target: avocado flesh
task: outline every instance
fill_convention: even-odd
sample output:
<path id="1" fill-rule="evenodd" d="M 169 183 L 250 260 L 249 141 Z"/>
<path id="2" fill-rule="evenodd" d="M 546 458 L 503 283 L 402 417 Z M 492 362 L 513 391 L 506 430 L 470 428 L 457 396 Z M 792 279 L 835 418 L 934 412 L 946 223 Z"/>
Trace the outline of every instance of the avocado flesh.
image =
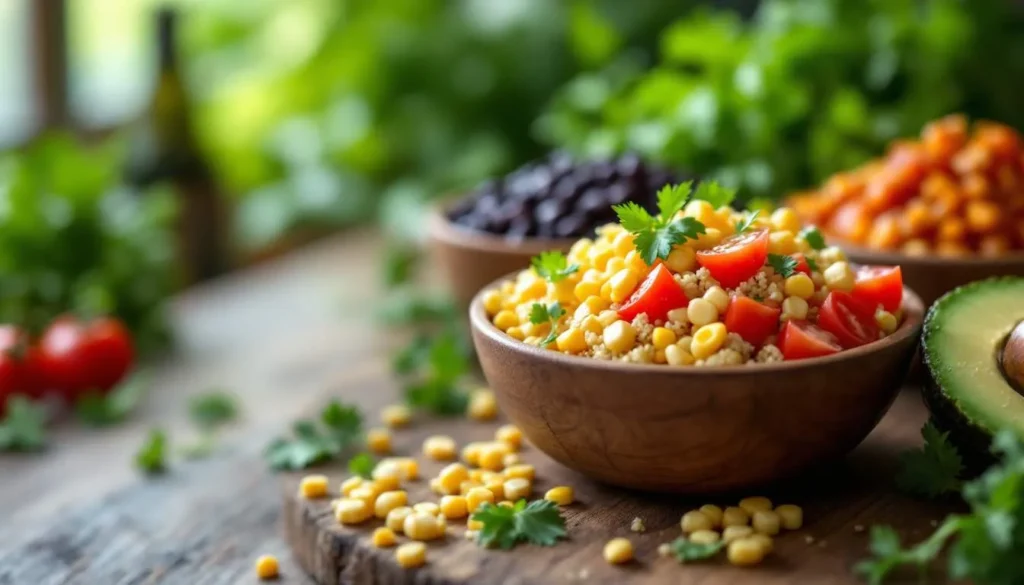
<path id="1" fill-rule="evenodd" d="M 943 421 L 955 437 L 958 427 L 969 426 L 988 436 L 1002 428 L 1012 429 L 1024 439 L 1024 399 L 1004 376 L 999 363 L 999 356 L 1006 338 L 1024 317 L 1024 278 L 997 278 L 977 282 L 961 287 L 939 299 L 929 312 L 924 328 L 923 347 L 933 384 L 926 394 L 930 407 L 934 401 L 945 402 L 932 409 L 937 418 L 952 414 L 947 418 L 960 419 Z"/>

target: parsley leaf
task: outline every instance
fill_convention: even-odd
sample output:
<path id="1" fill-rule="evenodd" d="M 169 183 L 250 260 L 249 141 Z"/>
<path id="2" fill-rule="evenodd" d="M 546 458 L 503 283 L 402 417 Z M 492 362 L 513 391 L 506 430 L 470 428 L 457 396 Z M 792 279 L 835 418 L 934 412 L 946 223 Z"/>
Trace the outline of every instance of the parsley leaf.
<path id="1" fill-rule="evenodd" d="M 193 396 L 189 401 L 188 410 L 190 418 L 195 425 L 204 430 L 212 430 L 238 418 L 238 406 L 234 397 L 226 392 L 213 391 L 204 394 Z"/>
<path id="2" fill-rule="evenodd" d="M 948 433 L 941 433 L 930 420 L 921 430 L 924 440 L 923 449 L 904 452 L 900 457 L 901 467 L 896 476 L 896 483 L 899 488 L 911 494 L 932 498 L 951 492 L 958 492 L 963 485 L 959 478 L 963 471 L 963 463 L 959 454 L 949 441 Z"/>
<path id="3" fill-rule="evenodd" d="M 751 229 L 755 220 L 760 215 L 760 210 L 756 210 L 752 213 L 746 214 L 744 218 L 736 223 L 735 230 L 736 234 L 741 234 Z"/>
<path id="4" fill-rule="evenodd" d="M 962 518 L 951 515 L 930 537 L 916 546 L 902 550 L 899 536 L 894 529 L 888 526 L 873 526 L 871 530 L 869 549 L 873 555 L 873 559 L 861 561 L 854 567 L 854 571 L 864 577 L 872 585 L 880 585 L 891 572 L 902 566 L 909 565 L 913 566 L 922 574 L 931 562 L 937 557 L 951 536 L 960 530 Z"/>
<path id="5" fill-rule="evenodd" d="M 318 427 L 316 422 L 305 420 L 294 422 L 292 429 L 293 438 L 275 438 L 265 450 L 264 456 L 272 469 L 299 470 L 337 457 L 360 439 L 362 435 L 362 416 L 355 407 L 345 406 L 337 401 L 332 401 L 321 412 L 320 421 L 322 428 Z"/>
<path id="6" fill-rule="evenodd" d="M 107 394 L 91 391 L 79 398 L 75 404 L 75 412 L 79 420 L 88 426 L 99 427 L 107 426 L 119 423 L 126 419 L 137 406 L 149 387 L 149 378 L 144 374 L 136 373 L 119 384 Z"/>
<path id="7" fill-rule="evenodd" d="M 724 542 L 702 543 L 693 542 L 685 538 L 679 537 L 671 543 L 671 551 L 680 563 L 707 559 L 712 557 L 724 548 Z"/>
<path id="8" fill-rule="evenodd" d="M 785 278 L 791 276 L 796 270 L 798 263 L 796 259 L 787 255 L 771 254 L 770 252 L 767 259 L 769 264 L 775 271 L 778 274 Z"/>
<path id="9" fill-rule="evenodd" d="M 46 446 L 45 425 L 47 417 L 45 407 L 35 404 L 26 397 L 16 395 L 8 398 L 6 404 L 6 416 L 0 423 L 0 451 L 14 451 L 25 452 L 42 450 Z"/>
<path id="10" fill-rule="evenodd" d="M 814 259 L 810 257 L 805 255 L 804 258 L 808 265 L 808 268 L 813 272 L 820 272 L 820 269 L 817 263 Z"/>
<path id="11" fill-rule="evenodd" d="M 466 395 L 459 386 L 459 380 L 469 369 L 469 361 L 458 337 L 452 332 L 445 332 L 432 339 L 426 353 L 426 362 L 414 375 L 415 379 L 404 387 L 406 402 L 412 406 L 430 411 L 436 414 L 447 415 L 459 414 L 465 411 L 467 400 Z"/>
<path id="12" fill-rule="evenodd" d="M 806 226 L 798 235 L 805 240 L 814 250 L 820 250 L 825 248 L 826 246 L 823 236 L 816 226 Z"/>
<path id="13" fill-rule="evenodd" d="M 644 209 L 634 202 L 613 206 L 621 224 L 626 230 L 634 235 L 634 245 L 646 264 L 651 265 L 659 258 L 666 259 L 675 245 L 682 243 L 689 239 L 697 239 L 700 234 L 706 233 L 706 228 L 702 223 L 691 217 L 675 218 L 676 214 L 684 207 L 690 196 L 692 181 L 675 186 L 665 186 L 657 194 L 659 213 L 656 217 L 651 215 Z"/>
<path id="14" fill-rule="evenodd" d="M 166 433 L 161 429 L 152 429 L 147 436 L 143 444 L 135 456 L 135 464 L 142 472 L 148 475 L 153 475 L 162 473 L 167 470 L 167 440 Z"/>
<path id="15" fill-rule="evenodd" d="M 566 258 L 562 252 L 556 250 L 554 251 L 545 251 L 536 256 L 531 259 L 531 265 L 538 275 L 555 284 L 579 270 L 579 264 L 569 264 Z"/>
<path id="16" fill-rule="evenodd" d="M 534 303 L 531 308 L 530 319 L 531 323 L 537 325 L 545 323 L 550 323 L 550 332 L 538 345 L 542 347 L 546 346 L 554 341 L 557 337 L 558 333 L 557 329 L 558 320 L 566 313 L 558 301 L 549 306 L 551 307 L 546 307 L 542 304 L 538 303 Z"/>
<path id="17" fill-rule="evenodd" d="M 707 201 L 715 208 L 729 206 L 735 198 L 735 190 L 727 188 L 713 181 L 704 181 L 699 184 L 693 196 L 694 199 Z"/>
<path id="18" fill-rule="evenodd" d="M 512 508 L 485 503 L 471 518 L 484 524 L 478 535 L 477 542 L 485 547 L 495 545 L 503 549 L 510 549 L 520 542 L 526 542 L 542 546 L 552 546 L 560 539 L 564 538 L 566 534 L 564 521 L 557 506 L 552 502 L 544 500 L 537 500 L 528 504 L 521 498 Z"/>
<path id="19" fill-rule="evenodd" d="M 349 472 L 353 475 L 368 479 L 370 478 L 375 465 L 375 461 L 371 455 L 365 452 L 356 455 L 348 461 L 347 467 Z"/>

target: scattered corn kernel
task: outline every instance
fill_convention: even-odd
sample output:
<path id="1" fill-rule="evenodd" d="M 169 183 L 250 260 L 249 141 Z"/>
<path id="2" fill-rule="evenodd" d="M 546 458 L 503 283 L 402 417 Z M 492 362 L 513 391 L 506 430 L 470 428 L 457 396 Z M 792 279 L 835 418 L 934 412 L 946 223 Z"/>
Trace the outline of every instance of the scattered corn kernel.
<path id="1" fill-rule="evenodd" d="M 796 530 L 801 528 L 803 524 L 803 510 L 799 506 L 786 504 L 776 507 L 774 511 L 779 517 L 781 526 L 787 530 Z"/>
<path id="2" fill-rule="evenodd" d="M 426 546 L 421 542 L 411 542 L 400 545 L 395 552 L 395 559 L 402 568 L 415 568 L 424 565 L 426 561 Z"/>
<path id="3" fill-rule="evenodd" d="M 467 494 L 471 489 L 478 487 L 482 487 L 484 484 L 471 480 L 465 480 L 460 485 L 458 494 L 463 495 Z"/>
<path id="4" fill-rule="evenodd" d="M 719 541 L 721 537 L 719 533 L 713 530 L 702 529 L 704 530 L 698 530 L 691 533 L 688 538 L 690 541 L 701 544 L 711 544 Z"/>
<path id="5" fill-rule="evenodd" d="M 707 504 L 700 507 L 698 511 L 705 515 L 712 522 L 712 526 L 717 528 L 722 525 L 723 510 L 718 506 L 710 504 Z"/>
<path id="6" fill-rule="evenodd" d="M 423 453 L 428 457 L 437 461 L 446 461 L 455 459 L 457 449 L 455 441 L 450 436 L 436 435 L 427 438 L 423 444 Z"/>
<path id="7" fill-rule="evenodd" d="M 710 302 L 702 298 L 691 300 L 687 306 L 687 315 L 689 320 L 695 327 L 699 327 L 717 322 L 719 318 L 719 313 L 717 308 Z"/>
<path id="8" fill-rule="evenodd" d="M 308 475 L 303 478 L 300 483 L 299 490 L 300 496 L 307 499 L 325 498 L 328 494 L 328 478 L 323 475 Z"/>
<path id="9" fill-rule="evenodd" d="M 481 487 L 472 489 L 465 497 L 467 506 L 467 511 L 471 514 L 477 511 L 480 506 L 485 503 L 494 503 L 496 499 L 494 493 L 486 488 Z"/>
<path id="10" fill-rule="evenodd" d="M 765 556 L 773 551 L 774 545 L 773 539 L 768 535 L 760 533 L 754 533 L 747 539 L 754 541 L 761 547 Z"/>
<path id="11" fill-rule="evenodd" d="M 391 453 L 391 435 L 389 430 L 385 428 L 372 428 L 366 431 L 366 444 L 368 449 L 375 454 L 383 455 Z"/>
<path id="12" fill-rule="evenodd" d="M 684 533 L 692 533 L 701 530 L 709 530 L 715 527 L 711 519 L 700 511 L 694 510 L 684 514 L 681 519 L 681 528 Z"/>
<path id="13" fill-rule="evenodd" d="M 778 534 L 780 527 L 780 519 L 779 515 L 772 511 L 767 511 L 759 510 L 753 513 L 751 524 L 755 532 L 761 533 L 771 536 Z"/>
<path id="14" fill-rule="evenodd" d="M 510 451 L 508 446 L 503 442 L 490 442 L 481 447 L 478 459 L 478 465 L 482 468 L 492 471 L 499 471 L 503 469 L 504 463 L 504 458 Z"/>
<path id="15" fill-rule="evenodd" d="M 676 344 L 677 345 L 671 345 L 665 348 L 665 355 L 667 363 L 674 366 L 687 366 L 695 363 L 695 358 L 687 349 L 683 349 L 680 345 Z"/>
<path id="16" fill-rule="evenodd" d="M 483 522 L 479 521 L 480 520 L 475 520 L 470 517 L 467 521 L 466 525 L 467 530 L 480 531 L 484 526 Z"/>
<path id="17" fill-rule="evenodd" d="M 460 493 L 462 482 L 470 479 L 468 470 L 462 463 L 451 463 L 443 468 L 439 474 L 438 477 L 441 490 L 446 494 L 452 495 Z"/>
<path id="18" fill-rule="evenodd" d="M 657 551 L 658 555 L 662 557 L 666 557 L 670 556 L 672 552 L 672 546 L 668 543 L 663 543 L 658 546 Z"/>
<path id="19" fill-rule="evenodd" d="M 494 495 L 496 502 L 505 499 L 504 484 L 504 478 L 491 478 L 485 483 L 483 487 L 491 491 Z"/>
<path id="20" fill-rule="evenodd" d="M 622 564 L 627 563 L 633 560 L 634 552 L 631 542 L 625 538 L 614 538 L 606 543 L 603 550 L 603 556 L 606 561 L 611 564 Z"/>
<path id="21" fill-rule="evenodd" d="M 762 561 L 765 555 L 764 554 L 763 544 L 748 537 L 735 540 L 729 544 L 727 554 L 730 563 L 737 566 L 750 566 L 758 564 Z"/>
<path id="22" fill-rule="evenodd" d="M 728 332 L 724 324 L 718 322 L 702 326 L 694 333 L 691 345 L 691 353 L 695 359 L 705 359 L 718 351 L 724 344 L 726 340 Z M 693 302 L 689 304 L 692 306 Z"/>
<path id="23" fill-rule="evenodd" d="M 263 555 L 258 557 L 255 563 L 255 569 L 257 577 L 262 580 L 267 580 L 276 579 L 279 575 L 279 563 L 277 558 L 271 555 Z"/>
<path id="24" fill-rule="evenodd" d="M 440 479 L 435 477 L 429 480 L 429 484 L 431 491 L 435 493 L 440 495 L 444 495 L 445 490 L 443 488 Z"/>
<path id="25" fill-rule="evenodd" d="M 397 539 L 395 533 L 390 529 L 386 527 L 379 527 L 374 530 L 371 538 L 373 546 L 377 548 L 386 548 L 394 546 L 397 544 Z"/>
<path id="26" fill-rule="evenodd" d="M 357 499 L 363 501 L 367 506 L 371 512 L 371 514 L 377 498 L 380 493 L 375 485 L 371 483 L 364 483 L 363 485 L 353 490 L 349 496 L 350 499 Z"/>
<path id="27" fill-rule="evenodd" d="M 397 490 L 399 491 L 388 491 L 381 494 L 375 502 L 374 511 L 377 518 L 385 519 L 392 510 L 396 508 L 403 507 L 407 504 L 408 499 L 406 491 Z"/>
<path id="28" fill-rule="evenodd" d="M 381 411 L 380 417 L 383 423 L 390 428 L 400 428 L 408 426 L 412 419 L 412 412 L 410 408 L 403 404 L 394 404 L 384 407 Z"/>
<path id="29" fill-rule="evenodd" d="M 516 501 L 520 499 L 529 497 L 532 490 L 531 482 L 527 479 L 520 477 L 515 477 L 504 482 L 503 487 L 504 495 L 505 499 L 512 501 Z"/>
<path id="30" fill-rule="evenodd" d="M 735 540 L 748 537 L 754 534 L 753 529 L 748 526 L 733 525 L 735 526 L 726 526 L 722 533 L 722 540 L 727 543 L 730 543 Z"/>
<path id="31" fill-rule="evenodd" d="M 461 459 L 468 465 L 475 466 L 479 464 L 479 456 L 480 448 L 485 444 L 481 442 L 471 442 L 463 447 L 461 454 Z"/>
<path id="32" fill-rule="evenodd" d="M 437 539 L 442 535 L 439 525 L 437 515 L 415 511 L 406 517 L 403 523 L 403 530 L 406 536 L 414 540 L 425 541 Z"/>
<path id="33" fill-rule="evenodd" d="M 498 428 L 495 434 L 496 440 L 507 444 L 511 450 L 516 451 L 521 447 L 522 439 L 522 432 L 517 426 L 509 424 L 510 425 L 504 425 Z"/>
<path id="34" fill-rule="evenodd" d="M 414 513 L 430 514 L 428 515 L 437 516 L 440 512 L 440 508 L 438 504 L 431 502 L 420 502 L 412 506 Z"/>
<path id="35" fill-rule="evenodd" d="M 385 525 L 395 533 L 402 533 L 404 530 L 404 522 L 406 517 L 413 513 L 412 507 L 402 506 L 391 510 L 388 514 L 385 520 Z"/>
<path id="36" fill-rule="evenodd" d="M 522 463 L 522 459 L 518 453 L 510 453 L 505 455 L 503 459 L 503 465 L 507 468 L 512 466 L 517 465 Z"/>
<path id="37" fill-rule="evenodd" d="M 480 421 L 485 421 L 492 420 L 497 416 L 498 410 L 497 401 L 492 391 L 485 389 L 479 389 L 471 393 L 467 408 L 467 415 L 472 419 Z"/>
<path id="38" fill-rule="evenodd" d="M 351 492 L 362 485 L 365 481 L 362 477 L 354 476 L 345 480 L 341 485 L 341 494 L 346 497 L 350 496 Z"/>
<path id="39" fill-rule="evenodd" d="M 345 498 L 338 501 L 334 506 L 335 516 L 338 522 L 347 525 L 359 524 L 368 520 L 373 516 L 373 508 L 363 500 L 351 498 Z"/>
<path id="40" fill-rule="evenodd" d="M 535 469 L 533 465 L 527 464 L 518 464 L 509 467 L 504 470 L 504 477 L 508 479 L 517 478 L 523 478 L 531 482 L 535 477 Z"/>
<path id="41" fill-rule="evenodd" d="M 457 519 L 465 517 L 468 512 L 466 497 L 459 495 L 442 496 L 440 503 L 440 509 L 442 514 L 449 519 Z"/>
<path id="42" fill-rule="evenodd" d="M 883 310 L 876 312 L 875 316 L 876 322 L 879 327 L 884 333 L 889 334 L 893 333 L 898 326 L 898 322 L 894 314 Z"/>
<path id="43" fill-rule="evenodd" d="M 723 527 L 734 526 L 745 526 L 749 524 L 750 516 L 746 510 L 738 507 L 727 507 L 723 513 L 722 523 Z"/>
<path id="44" fill-rule="evenodd" d="M 372 481 L 373 488 L 379 493 L 397 490 L 400 486 L 400 481 L 398 475 L 383 475 L 383 474 Z"/>
<path id="45" fill-rule="evenodd" d="M 759 496 L 750 497 L 744 498 L 739 502 L 738 506 L 749 514 L 752 514 L 757 511 L 771 511 L 773 507 L 772 503 L 768 498 Z"/>
<path id="46" fill-rule="evenodd" d="M 798 297 L 806 300 L 813 296 L 815 287 L 811 277 L 801 272 L 799 272 L 790 276 L 785 280 L 784 291 L 787 296 Z"/>
<path id="47" fill-rule="evenodd" d="M 548 490 L 544 495 L 544 499 L 552 502 L 560 506 L 568 506 L 574 502 L 574 489 L 570 486 L 557 486 Z"/>

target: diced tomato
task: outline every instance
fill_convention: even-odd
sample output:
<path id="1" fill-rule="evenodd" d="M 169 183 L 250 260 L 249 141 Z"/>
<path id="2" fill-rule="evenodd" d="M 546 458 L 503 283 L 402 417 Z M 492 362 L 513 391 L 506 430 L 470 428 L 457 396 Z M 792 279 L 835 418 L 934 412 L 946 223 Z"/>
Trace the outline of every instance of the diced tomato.
<path id="1" fill-rule="evenodd" d="M 795 269 L 797 272 L 801 272 L 809 276 L 811 275 L 811 270 L 810 265 L 807 260 L 803 253 L 795 253 L 791 255 L 797 262 L 797 265 Z"/>
<path id="2" fill-rule="evenodd" d="M 859 301 L 848 293 L 841 291 L 831 291 L 819 310 L 818 325 L 835 336 L 843 347 L 848 349 L 869 343 L 879 338 L 879 330 L 874 318 L 874 311 L 872 307 Z"/>
<path id="3" fill-rule="evenodd" d="M 785 324 L 779 337 L 779 345 L 785 360 L 793 360 L 824 356 L 837 353 L 843 349 L 836 338 L 829 332 L 808 322 L 789 320 Z"/>
<path id="4" fill-rule="evenodd" d="M 700 251 L 696 253 L 698 263 L 703 267 L 707 268 L 713 278 L 726 288 L 734 288 L 756 274 L 764 264 L 767 258 L 769 241 L 768 230 L 762 229 L 732 236 L 710 250 Z"/>
<path id="5" fill-rule="evenodd" d="M 883 306 L 886 311 L 895 312 L 902 304 L 903 286 L 900 266 L 864 266 L 857 269 L 856 282 L 852 293 L 855 298 L 872 307 Z"/>
<path id="6" fill-rule="evenodd" d="M 761 346 L 767 338 L 777 332 L 780 313 L 780 309 L 770 307 L 745 296 L 736 296 L 732 300 L 725 314 L 724 323 L 728 331 L 740 335 L 743 339 L 757 347 Z"/>
<path id="7" fill-rule="evenodd" d="M 650 321 L 665 320 L 668 312 L 674 309 L 688 306 L 688 300 L 682 288 L 675 280 L 670 272 L 663 264 L 658 264 L 617 312 L 622 319 L 630 321 L 641 313 L 646 313 Z"/>

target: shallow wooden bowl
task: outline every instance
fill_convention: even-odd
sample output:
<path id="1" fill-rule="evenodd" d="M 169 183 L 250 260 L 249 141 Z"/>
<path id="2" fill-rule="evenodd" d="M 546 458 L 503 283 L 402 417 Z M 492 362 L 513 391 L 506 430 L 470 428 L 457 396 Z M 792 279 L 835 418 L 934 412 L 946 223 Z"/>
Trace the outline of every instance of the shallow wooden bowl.
<path id="1" fill-rule="evenodd" d="M 834 243 L 844 250 L 851 261 L 861 264 L 886 265 L 900 265 L 904 284 L 918 293 L 927 308 L 945 293 L 961 285 L 993 276 L 1007 275 L 1024 276 L 1024 253 L 1015 253 L 993 258 L 978 257 L 964 258 L 955 258 L 935 256 L 924 257 L 912 256 L 890 251 L 877 251 L 838 242 Z"/>
<path id="2" fill-rule="evenodd" d="M 628 488 L 677 493 L 712 493 L 748 488 L 790 476 L 810 466 L 843 456 L 861 442 L 887 411 L 902 384 L 916 349 L 924 310 L 919 296 L 905 289 L 906 318 L 895 334 L 877 342 L 827 357 L 765 365 L 680 368 L 595 360 L 541 349 L 510 338 L 490 323 L 478 294 L 469 308 L 472 334 L 482 369 L 502 408 L 534 446 L 561 463 L 599 481 Z"/>
<path id="3" fill-rule="evenodd" d="M 512 242 L 500 236 L 467 228 L 453 223 L 446 214 L 447 206 L 439 205 L 431 209 L 428 220 L 428 239 L 432 258 L 442 271 L 447 285 L 459 305 L 465 309 L 481 288 L 503 275 L 529 267 L 531 258 L 543 251 L 556 250 L 567 252 L 576 239 L 525 238 L 520 242 Z"/>

